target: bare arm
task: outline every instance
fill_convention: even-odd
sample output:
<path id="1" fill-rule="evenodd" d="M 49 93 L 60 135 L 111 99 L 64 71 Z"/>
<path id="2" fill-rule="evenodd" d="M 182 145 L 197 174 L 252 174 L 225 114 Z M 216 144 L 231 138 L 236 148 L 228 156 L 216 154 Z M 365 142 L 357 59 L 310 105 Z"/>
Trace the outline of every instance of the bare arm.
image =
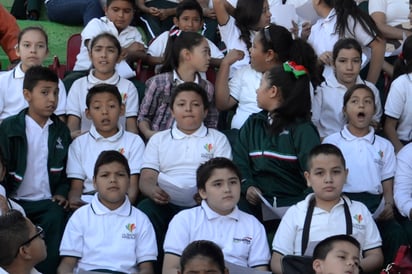
<path id="1" fill-rule="evenodd" d="M 366 80 L 370 81 L 374 84 L 376 84 L 383 66 L 385 49 L 386 48 L 386 44 L 385 40 L 378 37 L 376 37 L 376 39 L 372 41 L 369 45 L 371 49 L 371 56 L 368 73 Z"/>
<path id="2" fill-rule="evenodd" d="M 67 125 L 71 133 L 71 136 L 73 139 L 81 134 L 80 125 L 81 121 L 79 117 L 72 115 L 68 115 L 67 121 Z"/>
<path id="3" fill-rule="evenodd" d="M 180 269 L 180 257 L 176 255 L 167 253 L 167 254 L 164 255 L 164 259 L 163 263 L 162 274 L 177 274 Z"/>
<path id="4" fill-rule="evenodd" d="M 138 268 L 139 274 L 154 274 L 153 265 L 153 263 L 151 262 L 144 262 L 140 264 L 139 263 Z"/>
<path id="5" fill-rule="evenodd" d="M 271 261 L 270 263 L 272 272 L 276 274 L 282 274 L 282 268 L 281 263 L 282 259 L 284 256 L 274 251 L 272 255 Z"/>
<path id="6" fill-rule="evenodd" d="M 131 204 L 135 204 L 138 196 L 139 190 L 138 184 L 139 176 L 138 174 L 133 174 L 135 175 L 131 175 L 130 180 L 130 185 L 128 191 L 128 197 L 131 203 Z"/>
<path id="7" fill-rule="evenodd" d="M 385 206 L 383 212 L 378 216 L 379 220 L 386 220 L 393 219 L 394 217 L 394 207 L 393 186 L 393 180 L 392 178 L 382 182 L 383 191 L 383 195 L 385 202 Z"/>
<path id="8" fill-rule="evenodd" d="M 70 190 L 68 194 L 69 206 L 71 210 L 75 210 L 82 206 L 86 204 L 85 202 L 81 200 L 81 196 L 83 192 L 83 180 L 77 179 L 72 179 L 71 182 Z"/>
<path id="9" fill-rule="evenodd" d="M 393 145 L 395 149 L 395 152 L 398 153 L 403 146 L 403 145 L 400 141 L 396 131 L 398 120 L 387 116 L 385 117 L 384 132 L 386 136 L 391 142 Z"/>
<path id="10" fill-rule="evenodd" d="M 75 266 L 77 265 L 78 259 L 77 257 L 63 257 L 58 267 L 57 272 L 59 274 L 72 274 Z"/>
<path id="11" fill-rule="evenodd" d="M 138 134 L 139 134 L 137 123 L 137 117 L 135 116 L 131 116 L 133 117 L 127 117 L 126 120 L 126 130 L 133 133 Z"/>
<path id="12" fill-rule="evenodd" d="M 225 25 L 228 21 L 230 16 L 225 6 L 226 1 L 224 0 L 213 0 L 213 4 L 216 15 L 217 21 L 219 25 Z"/>
<path id="13" fill-rule="evenodd" d="M 394 39 L 403 40 L 403 33 L 405 33 L 407 37 L 408 36 L 412 34 L 410 31 L 401 29 L 399 28 L 388 25 L 386 21 L 386 17 L 385 13 L 381 12 L 375 12 L 371 14 L 372 19 L 374 20 L 379 30 L 386 39 Z"/>
<path id="14" fill-rule="evenodd" d="M 159 187 L 157 183 L 159 172 L 155 170 L 147 168 L 143 168 L 140 175 L 139 186 L 142 193 L 156 203 L 161 204 L 166 204 L 169 202 L 169 198 L 168 194 Z"/>
<path id="15" fill-rule="evenodd" d="M 373 273 L 373 272 L 378 270 L 382 267 L 383 261 L 383 256 L 381 248 L 375 248 L 370 250 L 369 250 L 364 253 L 364 256 L 361 261 L 360 264 L 362 268 L 365 273 Z"/>
<path id="16" fill-rule="evenodd" d="M 138 122 L 138 126 L 140 131 L 144 136 L 146 140 L 149 140 L 151 136 L 152 136 L 157 132 L 152 130 L 148 121 L 142 120 Z"/>

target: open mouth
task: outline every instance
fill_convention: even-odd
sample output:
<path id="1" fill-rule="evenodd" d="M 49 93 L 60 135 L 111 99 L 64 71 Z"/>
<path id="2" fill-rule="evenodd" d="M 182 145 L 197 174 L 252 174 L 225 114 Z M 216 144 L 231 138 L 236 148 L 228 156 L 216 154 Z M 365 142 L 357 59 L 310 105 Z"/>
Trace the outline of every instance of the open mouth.
<path id="1" fill-rule="evenodd" d="M 357 115 L 358 118 L 363 119 L 365 118 L 365 113 L 363 112 L 359 112 Z"/>

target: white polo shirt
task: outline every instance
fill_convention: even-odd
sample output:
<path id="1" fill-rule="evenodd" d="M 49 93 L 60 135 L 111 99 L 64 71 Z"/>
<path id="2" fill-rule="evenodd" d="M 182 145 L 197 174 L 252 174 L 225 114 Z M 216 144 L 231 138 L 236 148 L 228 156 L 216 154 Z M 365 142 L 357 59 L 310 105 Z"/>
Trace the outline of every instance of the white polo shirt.
<path id="1" fill-rule="evenodd" d="M 333 207 L 330 212 L 324 210 L 315 206 L 311 222 L 309 237 L 308 246 L 312 245 L 330 236 L 341 234 L 346 234 L 346 220 L 344 210 L 344 204 L 343 199 L 347 202 L 352 220 L 353 228 L 353 232 L 352 236 L 358 240 L 363 251 L 381 247 L 381 238 L 375 222 L 366 206 L 360 202 L 352 201 L 346 197 L 341 199 L 340 202 Z M 309 194 L 305 199 L 289 208 L 283 217 L 274 237 L 272 248 L 275 251 L 283 255 L 301 255 L 301 245 L 304 223 L 309 202 L 311 198 L 314 194 Z"/>
<path id="2" fill-rule="evenodd" d="M 238 103 L 236 110 L 231 122 L 231 128 L 240 129 L 244 123 L 248 118 L 251 114 L 256 113 L 261 111 L 257 104 L 256 90 L 258 89 L 263 74 L 253 69 L 250 65 L 246 65 L 235 72 L 233 77 L 229 80 L 229 84 L 230 96 L 234 98 Z"/>
<path id="3" fill-rule="evenodd" d="M 105 138 L 98 133 L 94 125 L 92 125 L 91 130 L 74 139 L 69 148 L 66 173 L 68 178 L 79 179 L 84 181 L 83 186 L 84 186 L 83 193 L 94 191 L 93 182 L 93 171 L 97 158 L 102 151 L 109 150 L 115 150 L 121 152 L 128 160 L 130 168 L 131 174 L 139 174 L 141 168 L 143 155 L 145 146 L 142 140 L 137 134 L 125 131 L 119 124 L 119 131 L 111 137 Z"/>
<path id="4" fill-rule="evenodd" d="M 0 186 L 0 197 L 2 196 L 7 200 L 10 209 L 14 209 L 20 211 L 25 217 L 26 215 L 24 209 L 17 203 L 10 199 L 7 199 L 7 195 L 6 194 L 5 188 L 1 185 Z M 6 212 L 2 212 L 1 207 L 0 209 L 0 216 L 4 214 Z M 1 267 L 0 269 L 1 270 Z M 1 274 L 1 271 L 0 272 Z"/>
<path id="5" fill-rule="evenodd" d="M 23 95 L 23 82 L 25 73 L 21 70 L 21 63 L 19 63 L 14 69 L 0 74 L 0 122 L 6 118 L 10 116 L 14 115 L 18 113 L 23 109 L 29 106 Z M 59 96 L 58 103 L 56 109 L 54 113 L 57 115 L 65 115 L 66 99 L 66 90 L 62 81 L 59 79 L 58 87 L 59 89 Z"/>
<path id="6" fill-rule="evenodd" d="M 339 83 L 334 73 L 331 73 L 320 86 L 317 87 L 315 93 L 312 97 L 312 120 L 319 132 L 321 138 L 337 132 L 341 130 L 347 121 L 342 112 L 343 104 L 343 97 L 347 90 L 345 86 Z M 358 76 L 356 80 L 356 84 L 365 84 L 373 91 L 375 99 L 376 111 L 373 117 L 373 121 L 379 122 L 382 115 L 382 105 L 379 92 L 375 85 L 367 81 L 363 80 Z"/>
<path id="7" fill-rule="evenodd" d="M 246 267 L 255 267 L 269 264 L 270 256 L 269 248 L 264 227 L 255 217 L 240 210 L 236 207 L 229 215 L 224 216 L 220 215 L 211 209 L 204 199 L 200 206 L 182 211 L 175 215 L 169 224 L 164 243 L 164 249 L 165 253 L 171 253 L 181 257 L 184 248 L 190 243 L 197 240 L 207 240 L 212 241 L 218 245 L 222 250 L 226 261 Z"/>
<path id="8" fill-rule="evenodd" d="M 104 17 L 92 19 L 85 27 L 81 33 L 82 41 L 80 51 L 76 58 L 76 62 L 73 70 L 77 71 L 80 70 L 87 70 L 91 68 L 92 64 L 89 58 L 88 51 L 85 45 L 85 41 L 91 40 L 98 35 L 102 33 L 107 32 L 115 36 L 119 41 L 122 48 L 126 48 L 130 46 L 133 42 L 144 44 L 142 36 L 135 26 L 129 26 L 119 33 L 115 25 L 108 18 L 104 16 Z"/>
<path id="9" fill-rule="evenodd" d="M 176 123 L 174 123 L 171 129 L 164 130 L 157 133 L 152 136 L 147 144 L 144 154 L 142 168 L 148 168 L 160 172 L 173 178 L 179 183 L 179 187 L 189 189 L 191 188 L 196 189 L 196 171 L 200 164 L 205 162 L 214 157 L 225 157 L 231 159 L 232 157 L 231 147 L 225 135 L 215 129 L 207 128 L 202 124 L 197 131 L 190 135 L 185 134 L 177 128 Z M 195 206 L 194 200 L 192 206 Z"/>
<path id="10" fill-rule="evenodd" d="M 399 139 L 404 141 L 408 141 L 412 140 L 412 73 L 401 75 L 392 82 L 385 105 L 385 115 L 398 120 L 398 125 L 396 130 Z"/>
<path id="11" fill-rule="evenodd" d="M 412 152 L 412 142 L 402 148 L 397 155 L 397 166 L 395 174 L 394 185 L 394 200 L 397 207 L 402 215 L 409 218 L 409 213 L 412 208 Z"/>
<path id="12" fill-rule="evenodd" d="M 322 142 L 333 144 L 340 148 L 346 161 L 346 165 L 349 171 L 347 181 L 344 185 L 343 192 L 354 193 L 366 192 L 377 195 L 383 193 L 382 182 L 395 176 L 396 160 L 393 146 L 388 140 L 377 135 L 372 127 L 369 128 L 369 133 L 362 137 L 357 137 L 351 134 L 346 124 L 342 130 L 325 138 Z"/>
<path id="13" fill-rule="evenodd" d="M 409 21 L 408 17 L 409 13 L 409 0 L 373 0 L 368 2 L 368 10 L 370 15 L 376 12 L 381 12 L 385 14 L 386 18 L 386 24 L 391 26 L 395 26 Z"/>
<path id="14" fill-rule="evenodd" d="M 93 74 L 93 70 L 92 69 L 88 76 L 83 77 L 75 81 L 71 87 L 67 98 L 66 113 L 68 115 L 73 115 L 81 119 L 81 131 L 84 132 L 89 130 L 93 121 L 88 119 L 85 114 L 86 104 L 86 97 L 89 89 L 95 85 L 101 83 L 116 85 L 121 95 L 122 101 L 125 106 L 125 115 L 120 117 L 120 124 L 125 127 L 127 117 L 137 117 L 139 106 L 139 101 L 137 89 L 132 82 L 119 76 L 119 75 L 116 71 L 113 76 L 106 80 L 97 79 Z"/>

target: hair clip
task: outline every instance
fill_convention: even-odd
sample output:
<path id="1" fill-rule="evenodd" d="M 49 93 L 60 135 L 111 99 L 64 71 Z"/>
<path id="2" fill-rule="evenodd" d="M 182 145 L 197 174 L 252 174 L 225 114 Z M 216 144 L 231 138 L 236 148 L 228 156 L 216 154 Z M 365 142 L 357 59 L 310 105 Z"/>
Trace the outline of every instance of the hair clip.
<path id="1" fill-rule="evenodd" d="M 308 73 L 307 69 L 302 65 L 295 64 L 297 63 L 293 61 L 287 61 L 283 63 L 283 68 L 285 72 L 292 72 L 295 76 L 297 80 L 299 77 L 304 75 Z"/>
<path id="2" fill-rule="evenodd" d="M 171 30 L 169 33 L 169 37 L 172 37 L 176 36 L 174 37 L 179 37 L 182 32 L 180 29 L 173 29 L 175 30 Z"/>

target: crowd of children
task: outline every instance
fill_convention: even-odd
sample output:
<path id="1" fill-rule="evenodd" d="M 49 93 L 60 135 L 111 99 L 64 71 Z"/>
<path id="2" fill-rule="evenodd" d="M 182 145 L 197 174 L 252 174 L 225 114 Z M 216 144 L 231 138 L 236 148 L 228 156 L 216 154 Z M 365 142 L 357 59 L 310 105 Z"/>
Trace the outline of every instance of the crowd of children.
<path id="1" fill-rule="evenodd" d="M 40 27 L 26 27 L 15 39 L 15 56 L 8 54 L 17 66 L 0 74 L 0 245 L 0 273 L 64 274 L 91 271 L 109 273 L 173 274 L 180 273 L 229 273 L 231 263 L 252 272 L 283 273 L 282 260 L 286 255 L 313 256 L 313 273 L 375 272 L 393 260 L 399 246 L 412 244 L 412 167 L 411 163 L 412 119 L 409 108 L 412 71 L 412 37 L 403 37 L 402 52 L 393 65 L 393 78 L 386 94 L 375 86 L 383 66 L 385 41 L 373 18 L 359 8 L 353 0 L 313 0 L 313 8 L 320 18 L 311 28 L 308 22 L 293 23 L 293 30 L 271 23 L 271 11 L 283 1 L 215 0 L 102 0 L 103 8 L 82 15 L 85 25 L 74 71 L 67 74 L 63 82 L 51 69 L 42 66 L 49 52 L 47 33 Z M 154 75 L 142 83 L 136 80 L 133 68 L 137 61 L 153 70 Z M 145 35 L 131 24 L 135 19 L 144 22 Z M 213 26 L 221 42 L 214 36 L 210 40 L 203 35 Z M 46 0 L 46 6 L 51 8 L 57 0 Z M 90 13 L 101 14 L 102 9 L 105 16 L 90 18 Z M 217 73 L 215 81 L 210 78 L 209 72 Z M 369 62 L 362 74 L 363 61 Z M 220 49 L 223 43 L 226 47 L 226 55 Z M 147 45 L 144 37 L 154 38 Z"/>

